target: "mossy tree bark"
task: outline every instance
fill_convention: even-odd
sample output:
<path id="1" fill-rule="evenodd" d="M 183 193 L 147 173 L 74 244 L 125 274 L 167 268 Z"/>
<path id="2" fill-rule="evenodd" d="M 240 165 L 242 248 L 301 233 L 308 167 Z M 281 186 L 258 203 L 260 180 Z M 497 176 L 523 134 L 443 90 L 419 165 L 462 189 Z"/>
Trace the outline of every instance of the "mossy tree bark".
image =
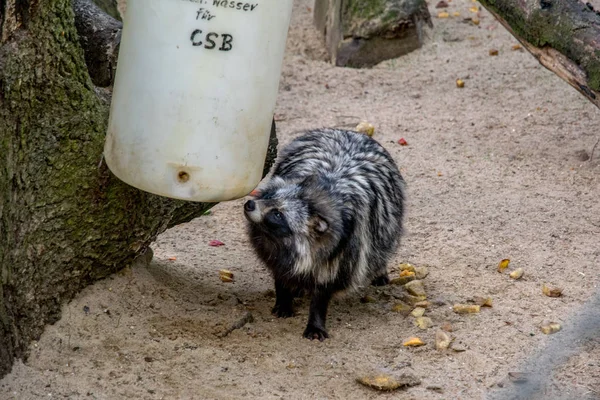
<path id="1" fill-rule="evenodd" d="M 316 0 L 314 7 L 314 23 L 324 37 L 326 47 L 333 63 L 338 66 L 354 67 L 358 68 L 371 67 L 385 60 L 401 56 L 417 49 L 422 45 L 425 27 L 432 27 L 431 18 L 425 0 Z"/>
<path id="2" fill-rule="evenodd" d="M 589 4 L 576 0 L 479 0 L 483 5 L 507 28 L 540 63 L 566 81 L 597 106 L 600 107 L 600 13 Z"/>
<path id="3" fill-rule="evenodd" d="M 25 357 L 28 343 L 42 333 L 44 325 L 58 320 L 61 303 L 71 298 L 85 286 L 128 265 L 145 251 L 158 234 L 171 227 L 201 215 L 213 205 L 172 200 L 139 191 L 121 182 L 111 174 L 101 158 L 108 117 L 108 96 L 102 98 L 90 79 L 75 24 L 71 0 L 0 0 L 0 377 L 8 372 L 14 359 Z M 267 168 L 274 156 L 276 143 L 273 129 Z"/>

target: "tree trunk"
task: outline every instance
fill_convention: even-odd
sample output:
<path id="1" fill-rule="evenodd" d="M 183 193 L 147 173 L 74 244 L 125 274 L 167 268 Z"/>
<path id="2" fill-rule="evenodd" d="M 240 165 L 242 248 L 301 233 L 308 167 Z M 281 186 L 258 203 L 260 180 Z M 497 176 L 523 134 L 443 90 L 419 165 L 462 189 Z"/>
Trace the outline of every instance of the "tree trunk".
<path id="1" fill-rule="evenodd" d="M 325 45 L 333 63 L 338 66 L 354 67 L 358 68 L 371 67 L 385 60 L 399 57 L 417 49 L 422 45 L 425 26 L 432 27 L 431 17 L 425 0 L 316 0 L 314 6 L 314 22 L 317 28 L 324 37 Z"/>
<path id="2" fill-rule="evenodd" d="M 538 59 L 540 63 L 566 81 L 597 106 L 600 107 L 600 12 L 596 11 L 590 3 L 585 4 L 577 0 L 479 0 L 521 43 L 526 49 Z"/>
<path id="3" fill-rule="evenodd" d="M 101 159 L 108 117 L 108 98 L 100 98 L 89 76 L 75 25 L 71 0 L 29 1 L 0 0 L 0 377 L 8 372 L 14 359 L 25 357 L 28 343 L 42 333 L 45 324 L 55 322 L 59 317 L 61 303 L 70 299 L 85 286 L 126 266 L 145 252 L 157 235 L 168 228 L 201 215 L 214 204 L 182 202 L 153 195 L 134 189 L 115 178 Z M 276 142 L 273 125 L 271 145 L 265 171 L 274 159 Z"/>

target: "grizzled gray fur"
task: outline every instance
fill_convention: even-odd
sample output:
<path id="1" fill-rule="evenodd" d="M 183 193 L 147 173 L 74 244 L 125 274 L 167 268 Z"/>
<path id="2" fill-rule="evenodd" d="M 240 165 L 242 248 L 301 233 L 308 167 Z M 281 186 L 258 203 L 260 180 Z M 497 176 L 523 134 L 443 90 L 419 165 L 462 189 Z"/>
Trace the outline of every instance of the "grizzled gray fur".
<path id="1" fill-rule="evenodd" d="M 271 178 L 260 186 L 244 207 L 251 242 L 256 252 L 271 272 L 275 280 L 276 302 L 272 312 L 279 317 L 293 316 L 292 302 L 294 297 L 306 292 L 310 293 L 311 299 L 308 323 L 304 333 L 305 338 L 323 340 L 328 337 L 325 325 L 328 304 L 334 293 L 370 284 L 383 285 L 388 283 L 387 264 L 397 249 L 402 230 L 404 182 L 395 163 L 388 152 L 372 138 L 356 132 L 332 129 L 320 129 L 307 132 L 283 148 L 274 166 Z"/>

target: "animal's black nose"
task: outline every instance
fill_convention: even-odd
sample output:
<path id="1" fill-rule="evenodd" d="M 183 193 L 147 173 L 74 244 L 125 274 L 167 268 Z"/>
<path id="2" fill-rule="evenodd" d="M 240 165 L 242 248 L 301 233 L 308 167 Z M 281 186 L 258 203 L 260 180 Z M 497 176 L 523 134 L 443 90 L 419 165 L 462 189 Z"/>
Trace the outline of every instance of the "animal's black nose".
<path id="1" fill-rule="evenodd" d="M 251 200 L 248 200 L 244 205 L 244 210 L 248 212 L 251 212 L 255 210 L 256 209 L 256 205 L 255 201 Z"/>

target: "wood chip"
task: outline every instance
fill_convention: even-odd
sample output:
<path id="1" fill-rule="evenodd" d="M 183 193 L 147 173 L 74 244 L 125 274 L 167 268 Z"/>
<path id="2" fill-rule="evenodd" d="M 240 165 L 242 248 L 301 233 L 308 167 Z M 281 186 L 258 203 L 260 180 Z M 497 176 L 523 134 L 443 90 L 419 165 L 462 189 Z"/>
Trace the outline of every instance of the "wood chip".
<path id="1" fill-rule="evenodd" d="M 403 302 L 398 302 L 392 307 L 392 311 L 403 314 L 405 316 L 410 314 L 412 310 L 411 306 Z"/>
<path id="2" fill-rule="evenodd" d="M 409 271 L 414 273 L 415 271 L 415 266 L 409 263 L 401 263 L 398 268 L 401 270 L 399 271 Z"/>
<path id="3" fill-rule="evenodd" d="M 428 329 L 433 326 L 433 322 L 429 317 L 425 317 L 421 316 L 421 317 L 416 318 L 414 322 L 415 326 L 419 328 L 420 329 L 424 330 Z"/>
<path id="4" fill-rule="evenodd" d="M 561 297 L 562 295 L 562 289 L 557 287 L 550 287 L 545 284 L 543 284 L 542 290 L 543 294 L 544 294 L 549 297 Z"/>
<path id="5" fill-rule="evenodd" d="M 474 296 L 473 299 L 474 303 L 482 307 L 492 307 L 493 301 L 491 297 L 486 297 Z"/>
<path id="6" fill-rule="evenodd" d="M 509 259 L 502 259 L 498 265 L 497 269 L 499 273 L 503 273 L 509 265 L 510 261 Z"/>
<path id="7" fill-rule="evenodd" d="M 416 307 L 411 313 L 412 316 L 417 318 L 423 316 L 426 310 L 424 309 L 426 308 Z"/>
<path id="8" fill-rule="evenodd" d="M 453 309 L 454 312 L 460 314 L 479 313 L 480 311 L 480 306 L 478 305 L 457 304 L 456 304 L 454 304 Z"/>
<path id="9" fill-rule="evenodd" d="M 221 280 L 222 281 L 228 283 L 233 282 L 234 275 L 233 274 L 231 271 L 223 269 L 219 271 L 219 276 Z"/>
<path id="10" fill-rule="evenodd" d="M 413 274 L 414 275 L 399 276 L 401 277 L 391 279 L 390 282 L 390 284 L 397 285 L 404 285 L 416 279 L 415 275 Z"/>
<path id="11" fill-rule="evenodd" d="M 356 126 L 355 131 L 366 134 L 367 136 L 371 137 L 374 135 L 375 131 L 375 127 L 371 124 L 365 121 L 362 121 Z"/>
<path id="12" fill-rule="evenodd" d="M 361 303 L 376 303 L 377 301 L 378 300 L 374 297 L 370 295 L 364 295 L 360 300 Z"/>
<path id="13" fill-rule="evenodd" d="M 405 341 L 403 342 L 403 346 L 412 347 L 416 347 L 425 345 L 425 344 L 420 338 L 416 337 L 410 337 Z"/>
<path id="14" fill-rule="evenodd" d="M 442 330 L 448 332 L 453 332 L 453 328 L 450 322 L 447 321 L 443 323 L 441 327 Z"/>
<path id="15" fill-rule="evenodd" d="M 548 323 L 550 324 L 545 324 L 540 327 L 541 331 L 545 334 L 553 334 L 559 332 L 562 328 L 560 324 L 556 323 Z"/>
<path id="16" fill-rule="evenodd" d="M 426 301 L 421 301 L 414 304 L 415 307 L 428 308 L 432 305 L 431 304 L 430 302 L 425 300 Z"/>
<path id="17" fill-rule="evenodd" d="M 374 375 L 368 375 L 359 377 L 356 379 L 358 383 L 379 391 L 390 391 L 402 388 L 406 388 L 418 385 L 422 382 L 419 379 L 412 375 L 408 374 L 403 374 L 399 376 L 393 376 L 386 374 L 378 374 Z"/>
<path id="18" fill-rule="evenodd" d="M 440 350 L 444 350 L 449 348 L 452 341 L 451 337 L 448 334 L 441 330 L 438 330 L 436 333 L 435 343 L 436 349 Z"/>
<path id="19" fill-rule="evenodd" d="M 402 295 L 402 300 L 403 300 L 408 303 L 414 305 L 422 301 L 425 301 L 427 297 L 423 296 L 414 296 L 410 294 L 406 293 Z"/>
<path id="20" fill-rule="evenodd" d="M 518 268 L 510 273 L 509 276 L 513 279 L 517 280 L 521 278 L 523 276 L 524 272 L 525 271 L 521 268 Z"/>
<path id="21" fill-rule="evenodd" d="M 510 372 L 509 371 L 508 376 L 511 382 L 516 383 L 523 383 L 527 382 L 528 378 L 528 374 L 519 372 Z"/>
<path id="22" fill-rule="evenodd" d="M 410 282 L 404 285 L 404 286 L 410 294 L 416 296 L 421 297 L 425 297 L 426 294 L 424 286 L 422 281 L 420 280 L 414 280 Z"/>
<path id="23" fill-rule="evenodd" d="M 420 280 L 424 279 L 428 276 L 429 272 L 427 267 L 422 266 L 420 267 L 415 267 L 415 274 L 416 278 Z"/>

